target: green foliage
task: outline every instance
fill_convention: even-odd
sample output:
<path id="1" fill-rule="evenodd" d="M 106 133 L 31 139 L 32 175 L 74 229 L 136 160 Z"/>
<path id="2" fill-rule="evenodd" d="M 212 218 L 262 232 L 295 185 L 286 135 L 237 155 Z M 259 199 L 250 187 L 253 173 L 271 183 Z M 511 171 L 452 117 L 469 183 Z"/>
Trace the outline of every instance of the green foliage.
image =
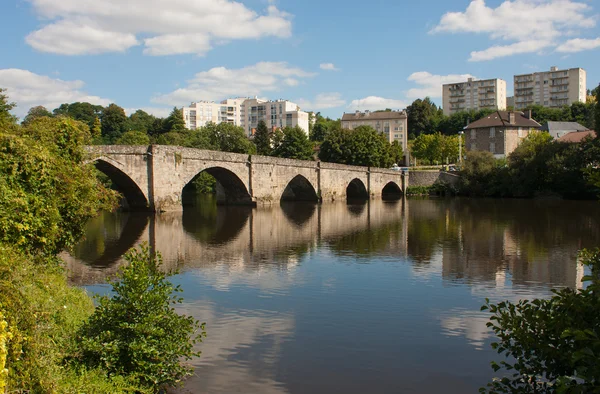
<path id="1" fill-rule="evenodd" d="M 320 142 L 324 141 L 328 133 L 332 130 L 336 130 L 341 128 L 341 120 L 333 120 L 329 118 L 325 118 L 318 113 L 315 116 L 315 123 L 309 133 L 309 138 L 311 141 Z"/>
<path id="2" fill-rule="evenodd" d="M 206 172 L 202 172 L 193 182 L 196 193 L 203 194 L 212 194 L 216 193 L 216 179 L 211 175 Z"/>
<path id="3" fill-rule="evenodd" d="M 232 124 L 226 123 L 214 124 L 216 123 L 208 122 L 200 131 L 206 133 L 209 142 L 212 149 L 225 152 L 242 153 L 250 154 L 255 152 L 255 146 L 247 137 L 243 128 Z"/>
<path id="4" fill-rule="evenodd" d="M 150 132 L 157 118 L 149 114 L 142 110 L 138 110 L 129 116 L 130 129 L 142 132 L 146 134 L 150 134 Z"/>
<path id="5" fill-rule="evenodd" d="M 591 275 L 582 278 L 590 284 L 584 289 L 576 290 L 568 288 L 553 291 L 554 295 L 549 299 L 522 300 L 515 304 L 507 301 L 493 304 L 487 299 L 481 310 L 488 310 L 493 314 L 488 325 L 498 337 L 498 341 L 492 344 L 492 348 L 507 358 L 503 361 L 491 363 L 495 371 L 506 370 L 507 375 L 488 384 L 486 388 L 482 388 L 479 392 L 499 393 L 597 393 L 600 382 L 600 364 L 597 359 L 600 349 L 600 248 L 590 252 L 584 251 L 580 256 L 583 263 L 589 267 Z"/>
<path id="6" fill-rule="evenodd" d="M 120 145 L 150 145 L 150 140 L 149 136 L 145 133 L 140 131 L 128 131 L 119 137 L 115 142 L 115 144 Z"/>
<path id="7" fill-rule="evenodd" d="M 411 154 L 416 158 L 420 160 L 421 164 L 441 164 L 447 162 L 452 163 L 458 161 L 459 151 L 459 142 L 458 135 L 445 136 L 440 133 L 433 134 L 420 134 L 414 141 L 411 148 Z"/>
<path id="8" fill-rule="evenodd" d="M 408 163 L 404 163 L 405 159 L 405 156 L 404 151 L 401 144 L 396 140 L 395 140 L 391 143 L 390 150 L 390 158 L 393 163 L 398 164 L 402 164 L 402 163 L 406 164 Z"/>
<path id="9" fill-rule="evenodd" d="M 595 106 L 594 125 L 590 125 L 596 130 L 596 134 L 597 138 L 600 138 L 600 83 L 599 86 L 595 89 L 595 93 L 596 101 Z"/>
<path id="10" fill-rule="evenodd" d="M 175 106 L 172 111 L 168 117 L 164 121 L 164 132 L 182 132 L 186 130 L 185 123 L 183 116 L 183 111 Z"/>
<path id="11" fill-rule="evenodd" d="M 83 145 L 88 142 L 90 137 L 88 127 L 81 123 L 67 118 L 37 118 L 28 126 L 4 132 L 0 131 L 0 241 L 12 244 L 30 252 L 51 255 L 71 246 L 81 237 L 84 224 L 102 209 L 110 209 L 116 201 L 115 193 L 98 185 L 91 165 L 82 165 L 84 156 Z"/>
<path id="12" fill-rule="evenodd" d="M 12 124 L 16 123 L 16 117 L 9 112 L 16 107 L 16 104 L 8 101 L 8 97 L 5 93 L 7 89 L 0 88 L 0 126 Z"/>
<path id="13" fill-rule="evenodd" d="M 416 137 L 423 133 L 428 133 L 437 130 L 437 127 L 440 121 L 443 117 L 443 113 L 442 109 L 437 107 L 430 99 L 428 96 L 424 99 L 418 99 L 406 108 L 408 119 L 408 130 L 409 134 Z"/>
<path id="14" fill-rule="evenodd" d="M 160 271 L 161 257 L 150 253 L 147 245 L 143 245 L 140 250 L 130 250 L 125 257 L 129 264 L 123 268 L 118 276 L 118 281 L 112 282 L 114 295 L 99 297 L 97 309 L 82 329 L 79 341 L 81 352 L 81 360 L 87 364 L 100 367 L 113 374 L 131 377 L 140 382 L 141 385 L 156 392 L 165 386 L 170 386 L 178 383 L 184 378 L 191 375 L 192 368 L 183 364 L 181 360 L 188 360 L 200 354 L 192 349 L 205 336 L 204 325 L 200 325 L 193 317 L 178 315 L 173 306 L 183 300 L 173 294 L 181 289 L 167 280 L 167 275 Z M 201 327 L 200 335 L 195 333 Z"/>
<path id="15" fill-rule="evenodd" d="M 85 123 L 92 129 L 96 118 L 100 118 L 104 109 L 101 105 L 95 105 L 85 102 L 76 102 L 69 104 L 65 103 L 60 105 L 59 107 L 53 110 L 54 115 L 59 116 L 59 115 L 66 116 Z"/>
<path id="16" fill-rule="evenodd" d="M 113 103 L 112 103 L 102 111 L 101 118 L 101 124 L 102 136 L 107 143 L 114 143 L 121 135 L 129 130 L 129 120 L 126 115 L 124 109 Z"/>
<path id="17" fill-rule="evenodd" d="M 272 151 L 271 146 L 271 141 L 270 134 L 265 122 L 262 120 L 258 122 L 258 123 L 254 137 L 253 141 L 256 147 L 257 154 L 262 155 L 270 155 Z"/>
<path id="18" fill-rule="evenodd" d="M 273 152 L 273 155 L 279 157 L 303 160 L 311 160 L 313 156 L 313 145 L 302 128 L 296 126 L 294 127 L 285 127 L 283 130 L 283 139 L 281 142 Z"/>
<path id="19" fill-rule="evenodd" d="M 360 126 L 353 130 L 334 129 L 330 131 L 321 145 L 319 157 L 323 161 L 362 166 L 387 167 L 391 166 L 392 160 L 390 149 L 390 145 L 383 134 L 379 133 L 370 126 Z"/>
<path id="20" fill-rule="evenodd" d="M 41 106 L 35 106 L 37 107 L 32 107 L 28 112 L 28 113 L 23 120 L 22 125 L 26 125 L 30 123 L 37 118 L 44 117 L 52 117 L 53 115 L 52 113 L 48 111 L 45 107 Z"/>

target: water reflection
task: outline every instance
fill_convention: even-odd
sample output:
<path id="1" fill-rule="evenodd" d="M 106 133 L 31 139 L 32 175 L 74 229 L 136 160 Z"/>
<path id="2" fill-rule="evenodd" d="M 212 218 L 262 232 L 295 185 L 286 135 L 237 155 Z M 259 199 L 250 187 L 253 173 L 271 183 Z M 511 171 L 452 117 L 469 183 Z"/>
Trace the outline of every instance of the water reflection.
<path id="1" fill-rule="evenodd" d="M 123 263 L 113 256 L 144 240 L 163 254 L 167 268 L 181 268 L 183 273 L 174 278 L 185 289 L 183 310 L 208 323 L 208 338 L 200 347 L 204 356 L 195 362 L 198 375 L 187 383 L 188 392 L 243 392 L 248 393 L 319 392 L 474 392 L 492 376 L 489 368 L 491 332 L 485 327 L 489 314 L 478 311 L 486 296 L 494 301 L 549 296 L 551 289 L 564 286 L 578 287 L 584 271 L 575 256 L 580 248 L 600 245 L 600 205 L 594 202 L 442 199 L 436 200 L 406 200 L 360 204 L 284 204 L 280 207 L 247 209 L 219 207 L 207 201 L 196 209 L 135 219 L 121 214 L 106 214 L 89 224 L 86 241 L 76 249 L 76 257 L 65 256 L 74 284 L 100 284 Z M 461 363 L 456 363 L 456 354 L 461 354 Z"/>

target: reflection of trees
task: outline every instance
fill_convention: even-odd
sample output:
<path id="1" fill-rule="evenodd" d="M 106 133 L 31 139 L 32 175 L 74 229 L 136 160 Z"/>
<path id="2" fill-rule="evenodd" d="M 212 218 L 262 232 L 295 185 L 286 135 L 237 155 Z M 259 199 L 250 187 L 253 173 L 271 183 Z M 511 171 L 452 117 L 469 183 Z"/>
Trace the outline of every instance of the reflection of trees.
<path id="1" fill-rule="evenodd" d="M 363 230 L 358 231 L 327 241 L 326 241 L 333 253 L 337 255 L 357 255 L 361 257 L 368 257 L 388 251 L 395 245 L 404 245 L 403 224 L 401 220 L 373 228 L 373 227 Z M 397 248 L 398 251 L 402 248 Z"/>
<path id="2" fill-rule="evenodd" d="M 124 253 L 135 245 L 136 242 L 141 236 L 148 223 L 149 215 L 141 213 L 130 213 L 118 212 L 114 213 L 104 212 L 86 224 L 86 238 L 76 245 L 73 254 L 87 265 L 94 267 L 109 267 L 119 260 Z"/>
<path id="3" fill-rule="evenodd" d="M 214 245 L 222 245 L 236 238 L 244 227 L 253 210 L 249 207 L 240 206 L 222 207 L 217 209 L 216 203 L 213 199 L 211 203 L 201 204 L 195 209 L 188 209 L 183 211 L 183 216 L 182 221 L 184 230 L 203 244 Z"/>

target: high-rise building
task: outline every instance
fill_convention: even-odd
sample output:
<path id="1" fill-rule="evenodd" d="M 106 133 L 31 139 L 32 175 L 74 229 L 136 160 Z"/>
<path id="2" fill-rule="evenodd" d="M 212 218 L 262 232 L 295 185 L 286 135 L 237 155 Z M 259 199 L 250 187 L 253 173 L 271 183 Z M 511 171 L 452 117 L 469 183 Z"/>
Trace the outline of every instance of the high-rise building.
<path id="1" fill-rule="evenodd" d="M 260 121 L 264 121 L 268 129 L 272 130 L 280 128 L 300 126 L 308 135 L 309 127 L 309 114 L 301 109 L 297 104 L 286 100 L 281 100 L 269 101 L 256 98 L 251 99 L 246 99 L 241 106 L 241 125 L 249 136 L 253 135 Z"/>
<path id="2" fill-rule="evenodd" d="M 586 102 L 586 71 L 580 68 L 575 68 L 560 70 L 556 67 L 551 67 L 550 71 L 519 75 L 514 75 L 514 87 L 515 109 L 521 109 L 533 105 L 539 105 L 552 108 L 557 108 L 577 102 Z"/>
<path id="3" fill-rule="evenodd" d="M 470 77 L 467 82 L 447 84 L 443 84 L 443 108 L 444 114 L 448 116 L 461 111 L 472 110 L 479 110 L 485 108 L 495 110 L 506 110 L 506 81 L 499 79 L 476 80 Z"/>
<path id="4" fill-rule="evenodd" d="M 220 123 L 229 123 L 238 126 L 241 124 L 241 106 L 245 98 L 236 98 L 234 99 L 228 99 L 224 100 L 219 103 L 204 101 L 194 102 L 188 107 L 184 107 L 182 112 L 186 124 L 186 128 L 190 129 L 194 129 L 205 126 L 207 122 Z"/>

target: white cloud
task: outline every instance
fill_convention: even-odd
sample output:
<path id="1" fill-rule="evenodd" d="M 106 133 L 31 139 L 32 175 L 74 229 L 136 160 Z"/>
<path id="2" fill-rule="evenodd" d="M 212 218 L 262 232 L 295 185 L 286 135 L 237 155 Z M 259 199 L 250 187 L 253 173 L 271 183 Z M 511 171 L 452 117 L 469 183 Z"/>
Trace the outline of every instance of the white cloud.
<path id="1" fill-rule="evenodd" d="M 92 54 L 110 52 L 122 52 L 143 42 L 145 55 L 194 54 L 203 55 L 216 44 L 239 39 L 257 39 L 265 37 L 275 37 L 286 38 L 291 36 L 291 15 L 281 11 L 274 5 L 270 4 L 262 14 L 248 8 L 244 4 L 231 0 L 102 0 L 29 0 L 32 4 L 35 12 L 44 25 L 42 28 L 29 34 L 26 39 L 28 44 L 40 51 L 69 55 Z"/>
<path id="2" fill-rule="evenodd" d="M 207 100 L 220 100 L 230 97 L 248 97 L 261 95 L 267 92 L 277 91 L 282 87 L 296 86 L 303 79 L 316 75 L 289 65 L 285 62 L 260 62 L 256 64 L 239 69 L 229 69 L 225 67 L 217 67 L 197 73 L 194 78 L 189 81 L 187 86 L 176 90 L 170 93 L 153 97 L 152 102 L 174 105 L 183 105 L 192 101 Z"/>
<path id="3" fill-rule="evenodd" d="M 360 99 L 354 100 L 349 104 L 347 108 L 351 110 L 369 110 L 373 111 L 378 110 L 383 110 L 389 108 L 394 110 L 406 108 L 408 103 L 402 100 L 392 99 L 374 96 L 370 96 Z"/>
<path id="4" fill-rule="evenodd" d="M 600 47 L 600 37 L 595 39 L 584 39 L 578 38 L 569 40 L 562 44 L 557 47 L 556 50 L 558 52 L 569 53 L 573 53 L 582 51 L 595 49 Z"/>
<path id="5" fill-rule="evenodd" d="M 420 71 L 412 74 L 408 77 L 408 81 L 412 81 L 421 86 L 417 88 L 412 88 L 408 90 L 406 94 L 408 98 L 423 98 L 427 97 L 434 98 L 438 98 L 442 96 L 442 84 L 465 82 L 470 78 L 477 78 L 470 74 L 460 74 L 438 75 L 434 75 L 425 71 Z"/>
<path id="6" fill-rule="evenodd" d="M 321 64 L 320 65 L 320 69 L 330 71 L 339 71 L 339 69 L 335 67 L 336 66 L 332 63 L 323 63 Z"/>
<path id="7" fill-rule="evenodd" d="M 596 25 L 595 16 L 591 14 L 591 5 L 573 0 L 506 0 L 495 8 L 487 7 L 485 0 L 472 0 L 464 12 L 449 12 L 443 15 L 438 25 L 432 29 L 430 33 L 474 33 L 487 34 L 493 40 L 501 40 L 513 42 L 507 45 L 495 45 L 485 50 L 472 52 L 469 60 L 474 61 L 490 60 L 495 58 L 522 53 L 536 52 L 543 48 L 555 45 L 555 41 L 561 36 L 572 35 L 583 28 L 591 28 Z"/>
<path id="8" fill-rule="evenodd" d="M 81 89 L 85 86 L 84 82 L 79 80 L 71 81 L 66 81 L 52 78 L 21 69 L 0 69 L 0 86 L 6 88 L 9 100 L 17 103 L 17 107 L 14 112 L 20 117 L 24 116 L 31 107 L 42 105 L 50 111 L 63 103 L 80 102 L 90 102 L 90 103 L 104 106 L 110 104 L 111 100 L 97 96 L 90 95 Z"/>
<path id="9" fill-rule="evenodd" d="M 315 111 L 320 111 L 325 109 L 334 108 L 340 107 L 346 104 L 346 101 L 342 98 L 340 93 L 335 92 L 331 93 L 321 93 L 316 96 L 314 100 L 310 100 L 300 99 L 295 102 L 300 106 L 302 110 Z"/>
<path id="10" fill-rule="evenodd" d="M 531 40 L 514 43 L 509 45 L 499 45 L 493 46 L 482 51 L 475 51 L 471 52 L 471 56 L 468 60 L 472 62 L 486 61 L 502 57 L 511 56 L 517 54 L 537 52 L 543 49 L 553 45 L 553 43 L 549 41 L 539 40 Z"/>

